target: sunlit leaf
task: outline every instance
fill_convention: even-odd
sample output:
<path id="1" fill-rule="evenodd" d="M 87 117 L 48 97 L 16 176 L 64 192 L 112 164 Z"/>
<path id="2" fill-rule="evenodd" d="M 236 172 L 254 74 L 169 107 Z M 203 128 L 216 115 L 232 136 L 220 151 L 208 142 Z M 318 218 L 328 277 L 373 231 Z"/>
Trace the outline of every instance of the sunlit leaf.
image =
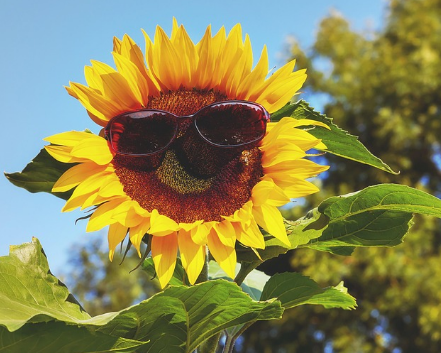
<path id="1" fill-rule="evenodd" d="M 262 293 L 261 300 L 267 300 L 271 298 L 276 298 L 280 300 L 284 308 L 291 308 L 299 305 L 310 304 L 322 305 L 326 308 L 331 308 L 354 309 L 356 305 L 355 298 L 348 294 L 346 289 L 342 283 L 334 287 L 322 288 L 314 281 L 308 277 L 302 275 L 298 273 L 283 273 L 272 276 L 266 284 Z"/>
<path id="2" fill-rule="evenodd" d="M 125 339 L 97 332 L 90 331 L 85 327 L 81 327 L 70 325 L 60 322 L 47 322 L 49 323 L 29 324 L 17 331 L 10 332 L 4 327 L 0 325 L 0 352 L 9 353 L 38 352 L 75 353 L 95 353 L 118 352 L 145 352 L 149 343 Z"/>
<path id="3" fill-rule="evenodd" d="M 66 200 L 69 198 L 72 192 L 56 193 L 52 193 L 52 188 L 55 183 L 65 171 L 76 164 L 63 163 L 59 162 L 47 153 L 45 149 L 42 149 L 39 153 L 21 172 L 9 173 L 5 173 L 6 178 L 12 183 L 17 186 L 25 189 L 32 193 L 41 192 L 51 193 L 56 196 Z"/>
<path id="4" fill-rule="evenodd" d="M 32 242 L 10 247 L 10 255 L 0 257 L 0 323 L 5 326 L 11 331 L 15 331 L 28 322 L 44 322 L 56 319 L 71 322 L 90 319 L 90 317 L 81 307 L 65 286 L 55 277 L 50 272 L 46 257 L 38 240 L 34 237 Z"/>
<path id="5" fill-rule="evenodd" d="M 301 100 L 293 104 L 289 104 L 272 114 L 271 120 L 277 121 L 284 117 L 289 116 L 298 119 L 309 119 L 322 122 L 329 126 L 330 130 L 324 128 L 318 127 L 309 130 L 310 133 L 324 142 L 327 147 L 327 152 L 334 154 L 338 156 L 369 165 L 382 170 L 394 174 L 398 174 L 380 159 L 375 156 L 359 141 L 357 137 L 343 130 L 333 123 L 331 118 L 317 112 L 304 101 Z"/>

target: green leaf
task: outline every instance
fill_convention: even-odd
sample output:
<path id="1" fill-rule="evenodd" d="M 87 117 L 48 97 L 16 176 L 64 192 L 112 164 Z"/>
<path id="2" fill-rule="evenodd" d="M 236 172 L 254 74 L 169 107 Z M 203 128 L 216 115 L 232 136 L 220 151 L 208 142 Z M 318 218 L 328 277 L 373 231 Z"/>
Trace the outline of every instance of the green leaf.
<path id="1" fill-rule="evenodd" d="M 441 200 L 424 192 L 407 186 L 394 184 L 383 184 L 369 187 L 358 192 L 343 196 L 329 198 L 319 205 L 318 211 L 329 218 L 329 224 L 320 237 L 310 241 L 307 246 L 315 249 L 328 251 L 329 248 L 345 246 L 394 246 L 401 243 L 410 228 L 413 213 L 435 216 L 441 218 Z"/>
<path id="2" fill-rule="evenodd" d="M 368 187 L 358 192 L 342 196 L 328 198 L 319 205 L 318 210 L 323 214 L 334 220 L 345 217 L 349 214 L 354 215 L 368 211 L 381 210 L 390 210 L 434 216 L 441 218 L 441 200 L 438 198 L 423 191 L 403 185 L 395 184 L 381 184 Z"/>
<path id="3" fill-rule="evenodd" d="M 117 352 L 143 352 L 150 343 L 130 340 L 91 331 L 84 327 L 73 326 L 58 322 L 47 322 L 49 323 L 32 324 L 28 324 L 18 331 L 10 332 L 4 327 L 0 326 L 0 353 L 46 352 L 67 353 L 94 353 Z"/>
<path id="4" fill-rule="evenodd" d="M 217 280 L 203 283 L 192 287 L 180 286 L 173 286 L 145 301 L 133 307 L 121 312 L 107 324 L 100 328 L 99 332 L 115 335 L 128 339 L 143 341 L 149 338 L 151 342 L 147 352 L 191 352 L 205 340 L 230 327 L 258 320 L 266 320 L 280 318 L 282 311 L 279 301 L 258 302 L 254 301 L 242 291 L 236 284 L 223 280 Z"/>
<path id="5" fill-rule="evenodd" d="M 309 130 L 310 133 L 324 142 L 327 147 L 326 151 L 335 155 L 372 166 L 387 172 L 394 174 L 398 174 L 380 159 L 376 157 L 359 141 L 357 137 L 343 130 L 333 123 L 332 119 L 315 111 L 305 101 L 301 100 L 295 103 L 287 105 L 271 115 L 271 121 L 277 121 L 284 117 L 289 116 L 298 119 L 309 119 L 319 121 L 329 126 L 330 130 L 320 127 L 316 127 Z"/>
<path id="6" fill-rule="evenodd" d="M 355 298 L 348 294 L 342 282 L 337 286 L 322 289 L 317 283 L 310 278 L 297 273 L 284 273 L 273 275 L 266 284 L 262 293 L 261 300 L 267 300 L 271 298 L 276 298 L 280 300 L 285 309 L 305 304 L 311 304 L 322 305 L 326 308 L 331 308 L 354 309 L 356 306 Z"/>
<path id="7" fill-rule="evenodd" d="M 180 287 L 172 287 L 165 291 L 163 295 L 168 295 L 179 298 L 185 306 L 187 312 L 189 327 L 189 341 L 186 352 L 191 352 L 201 343 L 208 338 L 222 331 L 227 328 L 259 320 L 264 320 L 277 319 L 281 317 L 283 311 L 278 301 L 257 302 L 253 300 L 240 289 L 236 284 L 223 280 L 214 280 L 190 288 Z"/>
<path id="8" fill-rule="evenodd" d="M 72 322 L 90 319 L 90 317 L 82 308 L 64 285 L 50 273 L 46 257 L 38 240 L 34 237 L 31 243 L 27 243 L 17 246 L 10 246 L 10 256 L 0 257 L 0 323 L 5 326 L 11 331 L 15 331 L 28 322 L 43 322 L 55 319 Z"/>
<path id="9" fill-rule="evenodd" d="M 303 217 L 296 221 L 286 221 L 286 230 L 292 247 L 287 247 L 279 241 L 269 235 L 265 237 L 266 248 L 258 251 L 264 261 L 299 247 L 306 247 L 339 255 L 347 256 L 351 254 L 356 247 L 378 246 L 395 246 L 401 243 L 411 227 L 413 214 L 417 213 L 441 218 L 441 200 L 422 191 L 407 186 L 394 184 L 382 184 L 369 187 L 358 192 L 336 197 L 332 197 L 322 202 L 319 207 L 310 211 Z M 239 262 L 255 262 L 257 258 L 250 249 L 238 246 L 237 253 Z"/>
<path id="10" fill-rule="evenodd" d="M 5 173 L 6 178 L 12 183 L 17 186 L 25 189 L 32 193 L 41 192 L 47 192 L 66 200 L 69 198 L 72 193 L 71 191 L 62 193 L 52 193 L 52 188 L 55 183 L 65 171 L 75 165 L 70 163 L 62 163 L 51 157 L 45 149 L 42 149 L 38 155 L 24 168 L 22 172 L 10 173 Z"/>
<path id="11" fill-rule="evenodd" d="M 349 213 L 337 219 L 332 219 L 327 227 L 319 238 L 313 239 L 305 246 L 319 250 L 323 250 L 332 252 L 335 247 L 341 247 L 345 246 L 356 247 L 366 247 L 370 246 L 391 247 L 402 243 L 404 237 L 410 229 L 411 224 L 412 214 L 404 212 L 381 210 L 374 210 L 353 215 Z"/>
<path id="12" fill-rule="evenodd" d="M 91 318 L 68 292 L 67 288 L 50 273 L 46 258 L 40 244 L 36 238 L 33 242 L 13 247 L 9 256 L 0 257 L 0 352 L 26 352 L 32 346 L 32 351 L 51 352 L 122 352 L 130 351 L 143 352 L 181 352 L 190 353 L 205 340 L 228 328 L 263 320 L 280 318 L 283 310 L 279 302 L 275 300 L 260 302 L 254 301 L 235 284 L 224 280 L 209 281 L 192 287 L 180 286 L 171 286 L 164 291 L 134 306 L 116 313 L 109 313 Z"/>

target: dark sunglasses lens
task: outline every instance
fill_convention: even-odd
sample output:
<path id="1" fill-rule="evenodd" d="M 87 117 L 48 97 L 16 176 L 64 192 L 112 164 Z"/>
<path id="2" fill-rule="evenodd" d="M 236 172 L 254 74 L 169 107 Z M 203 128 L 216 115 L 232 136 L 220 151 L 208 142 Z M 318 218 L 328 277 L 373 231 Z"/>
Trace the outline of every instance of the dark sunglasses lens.
<path id="1" fill-rule="evenodd" d="M 261 106 L 240 102 L 226 102 L 212 105 L 203 109 L 197 114 L 196 121 L 196 126 L 202 136 L 210 142 L 217 145 L 226 146 L 238 146 L 251 143 L 260 140 L 264 136 L 266 129 L 266 112 Z"/>
<path id="2" fill-rule="evenodd" d="M 143 111 L 117 117 L 111 122 L 110 131 L 110 139 L 113 149 L 117 152 L 122 154 L 141 155 L 151 154 L 159 151 L 166 147 L 172 140 L 176 131 L 176 125 L 173 116 L 163 112 L 141 112 Z"/>

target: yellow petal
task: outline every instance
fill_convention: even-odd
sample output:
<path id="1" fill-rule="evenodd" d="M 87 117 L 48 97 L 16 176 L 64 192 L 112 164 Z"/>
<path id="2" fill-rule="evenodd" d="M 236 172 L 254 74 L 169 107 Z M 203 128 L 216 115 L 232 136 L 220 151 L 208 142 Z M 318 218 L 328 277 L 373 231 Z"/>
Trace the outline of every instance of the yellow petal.
<path id="1" fill-rule="evenodd" d="M 237 98 L 248 100 L 253 93 L 256 87 L 260 86 L 264 81 L 264 80 L 268 74 L 268 59 L 267 48 L 268 47 L 264 46 L 259 60 L 256 66 L 251 73 L 248 74 L 242 81 L 237 89 L 239 93 Z"/>
<path id="2" fill-rule="evenodd" d="M 142 241 L 144 237 L 148 232 L 150 228 L 150 221 L 148 218 L 144 218 L 142 222 L 136 226 L 130 228 L 129 233 L 130 242 L 133 244 L 138 253 L 138 256 L 141 257 L 140 246 Z"/>
<path id="3" fill-rule="evenodd" d="M 217 71 L 213 69 L 215 62 L 213 53 L 211 33 L 211 28 L 212 27 L 208 26 L 205 33 L 203 37 L 197 46 L 199 56 L 199 60 L 198 67 L 196 72 L 198 76 L 197 77 L 197 81 L 194 81 L 196 88 L 204 89 L 208 87 L 212 79 L 213 73 Z"/>
<path id="4" fill-rule="evenodd" d="M 213 227 L 217 234 L 220 241 L 226 246 L 233 247 L 235 246 L 236 238 L 236 233 L 234 228 L 230 221 L 226 220 L 223 220 L 225 221 L 215 223 Z"/>
<path id="5" fill-rule="evenodd" d="M 211 52 L 210 54 L 213 62 L 214 68 L 221 68 L 223 63 L 223 54 L 225 51 L 226 39 L 226 32 L 224 27 L 222 27 L 211 40 Z M 217 69 L 208 74 L 211 87 L 219 87 L 223 77 L 224 73 L 221 69 Z"/>
<path id="6" fill-rule="evenodd" d="M 151 214 L 151 227 L 149 233 L 157 237 L 160 236 L 165 236 L 169 234 L 178 230 L 179 226 L 175 221 L 164 215 L 160 215 L 158 211 L 154 209 Z"/>
<path id="7" fill-rule="evenodd" d="M 199 245 L 203 245 L 207 244 L 207 237 L 212 227 L 212 225 L 210 221 L 209 223 L 205 223 L 201 224 L 197 227 L 191 229 L 191 235 L 193 242 Z"/>
<path id="8" fill-rule="evenodd" d="M 94 91 L 100 95 L 103 95 L 103 90 L 104 92 L 102 81 L 100 76 L 97 71 L 92 68 L 94 67 L 89 66 L 85 66 L 84 70 L 85 76 L 86 81 L 89 87 L 90 88 Z"/>
<path id="9" fill-rule="evenodd" d="M 134 227 L 138 225 L 143 222 L 147 217 L 139 212 L 138 211 L 136 206 L 137 204 L 135 201 L 129 200 L 128 201 L 126 197 L 126 201 L 119 204 L 114 210 L 112 214 L 112 220 L 117 221 L 122 224 L 128 227 Z"/>
<path id="10" fill-rule="evenodd" d="M 193 76 L 197 68 L 198 62 L 199 60 L 195 46 L 188 35 L 183 26 L 177 27 L 177 23 L 174 22 L 174 33 L 172 33 L 172 41 L 174 46 L 181 54 L 182 75 L 181 80 L 181 85 L 188 88 L 193 88 L 192 84 Z"/>
<path id="11" fill-rule="evenodd" d="M 287 175 L 305 179 L 319 174 L 324 171 L 328 170 L 330 166 L 319 165 L 309 160 L 303 159 L 299 159 L 301 160 L 284 161 L 278 164 L 272 165 L 270 167 L 264 168 L 264 174 L 272 177 L 272 175 L 282 178 Z"/>
<path id="12" fill-rule="evenodd" d="M 150 68 L 166 87 L 171 90 L 178 90 L 181 84 L 182 74 L 182 68 L 180 54 L 176 50 L 168 37 L 161 27 L 158 26 L 156 30 L 154 48 L 153 55 L 154 53 L 154 62 L 161 64 Z"/>
<path id="13" fill-rule="evenodd" d="M 116 37 L 114 37 L 113 40 L 113 51 L 117 53 L 121 54 L 121 41 Z"/>
<path id="14" fill-rule="evenodd" d="M 84 205 L 84 203 L 88 201 L 91 196 L 95 197 L 96 196 L 95 192 L 90 192 L 92 193 L 83 194 L 78 196 L 72 195 L 66 202 L 62 209 L 62 212 L 69 212 L 75 209 Z"/>
<path id="15" fill-rule="evenodd" d="M 318 187 L 310 182 L 300 178 L 292 177 L 285 175 L 278 177 L 274 174 L 271 175 L 276 184 L 283 189 L 284 193 L 291 198 L 296 198 L 301 197 L 312 194 L 319 191 Z"/>
<path id="16" fill-rule="evenodd" d="M 125 78 L 133 94 L 139 103 L 143 106 L 147 105 L 149 93 L 147 83 L 144 77 L 135 64 L 134 64 L 128 59 L 117 53 L 113 53 L 114 60 L 118 70 Z"/>
<path id="17" fill-rule="evenodd" d="M 252 221 L 249 226 L 242 224 L 238 223 L 234 223 L 234 227 L 236 228 L 237 240 L 244 245 L 249 247 L 261 249 L 265 249 L 265 243 L 264 238 L 255 221 Z"/>
<path id="18" fill-rule="evenodd" d="M 128 59 L 137 67 L 139 71 L 144 77 L 148 85 L 152 84 L 151 80 L 151 76 L 148 74 L 147 69 L 145 63 L 144 55 L 142 54 L 141 50 L 137 44 L 128 35 L 124 35 L 121 47 L 121 52 L 118 53 Z M 156 90 L 152 92 L 149 88 L 152 94 L 156 94 Z"/>
<path id="19" fill-rule="evenodd" d="M 99 206 L 93 213 L 87 225 L 86 230 L 88 232 L 96 231 L 114 223 L 116 223 L 116 219 L 112 219 L 112 215 L 115 208 L 124 201 L 120 199 L 116 199 L 105 203 Z"/>
<path id="20" fill-rule="evenodd" d="M 263 204 L 267 204 L 275 206 L 280 206 L 284 205 L 289 202 L 290 202 L 290 198 L 287 197 L 281 188 L 280 188 L 269 178 L 265 179 L 267 180 L 262 180 L 255 185 L 252 190 L 252 201 L 254 206 L 260 206 Z"/>
<path id="21" fill-rule="evenodd" d="M 124 76 L 108 65 L 97 61 L 91 60 L 92 66 L 95 71 L 99 76 L 102 82 L 102 95 L 124 111 L 137 110 L 141 108 L 141 105 L 131 90 L 127 81 Z"/>
<path id="22" fill-rule="evenodd" d="M 229 277 L 234 278 L 235 274 L 235 269 L 237 260 L 236 255 L 235 248 L 224 245 L 219 239 L 218 235 L 213 228 L 208 235 L 208 245 L 210 252 L 216 261 L 226 273 Z"/>
<path id="23" fill-rule="evenodd" d="M 106 183 L 113 178 L 112 174 L 101 172 L 96 174 L 92 175 L 84 180 L 77 186 L 66 204 L 63 208 L 63 211 L 70 211 L 74 205 L 82 206 L 82 208 L 90 206 L 92 204 L 84 205 L 84 204 L 89 198 L 92 194 L 96 195 L 101 185 Z M 78 204 L 77 198 L 79 200 L 83 200 L 83 204 Z M 83 196 L 85 195 L 89 196 L 85 199 Z"/>
<path id="24" fill-rule="evenodd" d="M 98 192 L 99 196 L 106 198 L 109 198 L 113 196 L 124 196 L 125 194 L 123 188 L 123 186 L 115 174 L 114 180 L 111 180 L 102 185 Z"/>
<path id="25" fill-rule="evenodd" d="M 93 137 L 88 138 L 83 140 L 74 147 L 71 152 L 71 156 L 79 158 L 88 159 L 100 165 L 105 165 L 111 162 L 113 158 L 113 156 L 109 149 L 107 141 L 103 138 L 98 136 L 92 135 Z"/>
<path id="26" fill-rule="evenodd" d="M 283 218 L 279 210 L 275 207 L 267 204 L 262 205 L 253 207 L 253 214 L 255 218 L 257 223 L 270 234 L 279 240 L 287 246 L 291 245 L 286 233 Z"/>
<path id="27" fill-rule="evenodd" d="M 89 138 L 94 135 L 88 132 L 72 131 L 68 131 L 70 132 L 65 132 L 57 134 L 44 138 L 43 140 L 55 145 L 59 145 L 73 147 L 75 146 L 83 140 Z"/>
<path id="28" fill-rule="evenodd" d="M 296 93 L 302 86 L 306 79 L 305 70 L 299 70 L 294 74 L 302 74 L 302 76 L 298 77 L 289 76 L 288 78 L 273 85 L 262 93 L 260 97 L 256 101 L 266 107 L 269 112 L 274 112 L 282 108 Z"/>
<path id="29" fill-rule="evenodd" d="M 71 155 L 71 153 L 72 147 L 58 146 L 48 145 L 50 146 L 44 146 L 45 150 L 55 159 L 63 163 L 69 163 L 82 162 L 87 161 L 83 158 L 76 158 Z"/>
<path id="30" fill-rule="evenodd" d="M 218 68 L 216 68 L 222 72 L 221 80 L 219 86 L 220 91 L 227 92 L 227 95 L 232 92 L 229 92 L 228 85 L 229 79 L 236 75 L 237 71 L 241 71 L 240 66 L 235 65 L 241 60 L 243 51 L 242 34 L 242 30 L 240 24 L 236 24 L 231 30 L 227 38 L 223 52 L 220 54 L 222 57 L 222 65 Z"/>
<path id="31" fill-rule="evenodd" d="M 154 236 L 152 238 L 152 256 L 158 278 L 162 289 L 164 288 L 172 278 L 176 263 L 177 252 L 178 248 L 177 234 L 178 233 L 174 232 L 168 235 L 160 237 Z"/>
<path id="32" fill-rule="evenodd" d="M 124 108 L 117 105 L 107 97 L 102 96 L 99 92 L 95 91 L 92 89 L 83 85 L 76 83 L 70 82 L 70 91 L 74 92 L 77 98 L 83 105 L 87 110 L 99 119 L 99 125 L 104 127 L 111 118 L 118 115 L 123 112 L 124 112 Z"/>
<path id="33" fill-rule="evenodd" d="M 227 96 L 232 96 L 237 95 L 239 85 L 244 77 L 250 73 L 252 64 L 252 52 L 250 40 L 248 35 L 246 35 L 245 43 L 243 51 L 242 50 L 238 59 L 235 63 L 230 76 L 227 81 L 226 85 L 226 92 Z"/>
<path id="34" fill-rule="evenodd" d="M 104 171 L 105 166 L 100 166 L 92 162 L 88 162 L 79 164 L 67 170 L 57 181 L 52 188 L 52 192 L 64 192 L 69 190 L 81 183 L 83 181 L 91 176 Z"/>
<path id="35" fill-rule="evenodd" d="M 109 257 L 110 261 L 113 261 L 116 246 L 123 241 L 127 234 L 128 228 L 118 223 L 114 223 L 109 226 L 108 237 L 109 253 Z"/>
<path id="36" fill-rule="evenodd" d="M 185 230 L 185 231 L 189 231 L 193 229 L 194 228 L 198 227 L 199 225 L 203 223 L 203 221 L 201 220 L 190 223 L 179 223 L 179 228 Z"/>
<path id="37" fill-rule="evenodd" d="M 193 242 L 190 232 L 181 229 L 178 234 L 178 241 L 182 264 L 187 274 L 190 283 L 194 284 L 200 274 L 205 262 L 205 254 L 206 250 L 204 245 L 200 245 Z"/>

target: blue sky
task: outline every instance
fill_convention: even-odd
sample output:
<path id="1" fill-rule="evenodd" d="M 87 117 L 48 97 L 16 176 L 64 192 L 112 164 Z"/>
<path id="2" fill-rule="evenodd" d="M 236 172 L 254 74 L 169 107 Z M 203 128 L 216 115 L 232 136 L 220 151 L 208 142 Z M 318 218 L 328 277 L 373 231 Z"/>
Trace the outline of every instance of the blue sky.
<path id="1" fill-rule="evenodd" d="M 349 0 L 271 1 L 178 1 L 142 1 L 86 0 L 66 1 L 52 0 L 34 1 L 33 0 L 2 1 L 0 16 L 0 32 L 2 36 L 2 48 L 0 58 L 0 118 L 2 129 L 0 141 L 0 166 L 2 171 L 11 172 L 22 170 L 44 145 L 43 138 L 59 132 L 89 128 L 96 133 L 98 129 L 88 117 L 82 105 L 67 94 L 63 87 L 71 81 L 85 83 L 83 69 L 91 58 L 111 64 L 112 36 L 122 37 L 127 32 L 144 50 L 144 41 L 140 28 L 145 29 L 148 34 L 153 35 L 157 24 L 170 33 L 173 15 L 185 26 L 193 41 L 198 42 L 209 23 L 215 33 L 223 24 L 227 30 L 240 21 L 244 32 L 250 35 L 256 62 L 264 43 L 268 46 L 270 66 L 280 67 L 283 63 L 283 52 L 287 36 L 294 35 L 305 48 L 312 43 L 320 20 L 333 9 L 337 10 L 350 20 L 352 27 L 360 31 L 367 28 L 379 28 L 384 20 L 386 2 L 382 0 L 358 1 Z M 84 214 L 79 211 L 61 213 L 63 201 L 45 193 L 32 194 L 11 184 L 1 175 L 0 180 L 0 256 L 7 255 L 9 245 L 27 242 L 34 236 L 39 238 L 43 245 L 53 272 L 57 274 L 62 272 L 72 244 L 87 242 L 91 235 L 85 232 L 85 221 L 75 225 L 75 220 Z"/>

